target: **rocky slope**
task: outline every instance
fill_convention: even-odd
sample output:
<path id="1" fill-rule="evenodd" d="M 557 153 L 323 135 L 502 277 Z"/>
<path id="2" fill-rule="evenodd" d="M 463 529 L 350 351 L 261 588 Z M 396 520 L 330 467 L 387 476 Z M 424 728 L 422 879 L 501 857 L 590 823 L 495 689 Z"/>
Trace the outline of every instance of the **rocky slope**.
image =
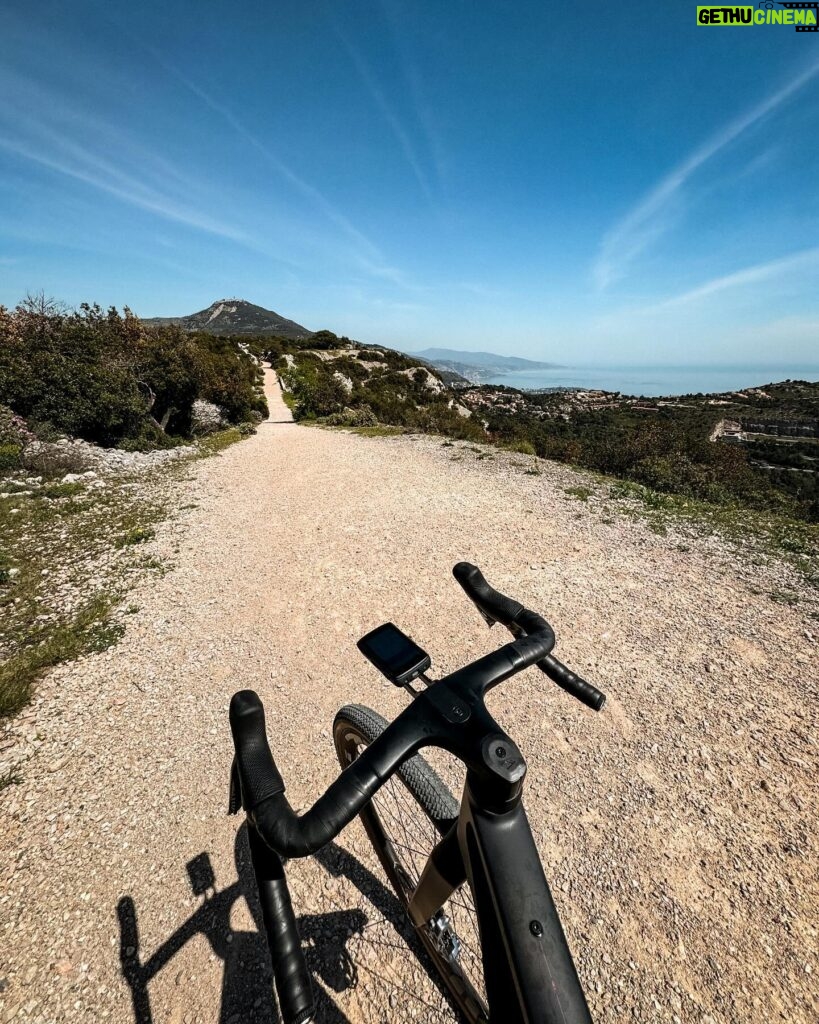
<path id="1" fill-rule="evenodd" d="M 295 339 L 310 337 L 312 331 L 276 313 L 242 299 L 220 299 L 205 309 L 187 316 L 150 318 L 143 320 L 147 324 L 178 324 L 183 330 L 191 332 L 202 331 L 213 334 L 258 336 L 273 335 Z"/>

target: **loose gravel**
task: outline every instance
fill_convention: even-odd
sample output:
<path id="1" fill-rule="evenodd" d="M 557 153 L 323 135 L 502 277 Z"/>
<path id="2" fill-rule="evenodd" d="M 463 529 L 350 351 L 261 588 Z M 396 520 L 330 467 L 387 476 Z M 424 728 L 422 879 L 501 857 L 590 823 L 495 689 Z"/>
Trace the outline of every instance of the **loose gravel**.
<path id="1" fill-rule="evenodd" d="M 609 693 L 607 708 L 595 716 L 532 670 L 493 692 L 490 707 L 529 760 L 526 801 L 533 829 L 596 1021 L 805 1022 L 819 1020 L 816 703 L 816 622 L 809 603 L 777 605 L 770 592 L 801 587 L 786 565 L 753 566 L 719 540 L 656 535 L 644 524 L 565 493 L 589 481 L 570 469 L 512 455 L 427 437 L 370 438 L 294 425 L 270 379 L 271 418 L 255 436 L 191 467 L 191 479 L 177 481 L 179 513 L 146 548 L 176 566 L 168 575 L 138 584 L 126 634 L 116 647 L 56 669 L 39 685 L 34 703 L 2 733 L 3 758 L 20 766 L 0 794 L 0 1022 L 274 1022 L 265 955 L 254 919 L 243 832 L 225 813 L 231 748 L 226 711 L 233 690 L 253 686 L 266 702 L 269 733 L 294 806 L 306 808 L 338 772 L 329 729 L 338 706 L 359 701 L 394 716 L 405 702 L 356 652 L 355 639 L 382 621 L 392 619 L 428 649 L 440 675 L 504 642 L 502 634 L 487 631 L 450 575 L 456 560 L 478 563 L 492 584 L 546 615 L 556 628 L 560 658 Z M 455 1020 L 439 990 L 417 969 L 382 873 L 357 821 L 321 856 L 289 864 L 289 875 L 324 1022 L 442 1022 Z"/>

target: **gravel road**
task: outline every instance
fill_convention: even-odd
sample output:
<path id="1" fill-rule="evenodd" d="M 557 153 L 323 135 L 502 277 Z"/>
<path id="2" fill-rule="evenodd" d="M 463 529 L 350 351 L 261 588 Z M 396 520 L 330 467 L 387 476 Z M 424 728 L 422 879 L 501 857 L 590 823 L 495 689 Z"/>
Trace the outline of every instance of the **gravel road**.
<path id="1" fill-rule="evenodd" d="M 610 694 L 605 711 L 595 716 L 531 670 L 493 693 L 490 708 L 520 745 L 529 763 L 527 803 L 532 826 L 597 1021 L 806 1022 L 819 1020 L 817 944 L 817 624 L 806 601 L 789 608 L 768 595 L 782 585 L 796 587 L 786 568 L 749 565 L 717 541 L 655 535 L 641 522 L 570 497 L 564 489 L 584 481 L 572 469 L 548 464 L 535 476 L 531 459 L 425 437 L 372 438 L 293 425 L 271 379 L 272 414 L 257 435 L 192 468 L 177 485 L 179 513 L 160 528 L 151 550 L 176 566 L 165 577 L 139 584 L 125 637 L 112 649 L 59 668 L 40 684 L 34 703 L 4 734 L 3 744 L 26 756 L 20 783 L 0 791 L 0 1021 L 186 1024 L 272 1020 L 264 955 L 247 901 L 247 862 L 242 834 L 225 814 L 231 746 L 225 711 L 234 689 L 253 686 L 265 701 L 272 740 L 294 806 L 307 807 L 338 770 L 329 730 L 338 706 L 357 701 L 393 716 L 406 700 L 359 657 L 355 639 L 385 619 L 394 620 L 431 652 L 434 672 L 445 672 L 504 641 L 485 628 L 450 575 L 456 560 L 475 561 L 493 584 L 551 619 L 562 659 Z M 321 1023 L 453 1021 L 437 987 L 417 973 L 380 871 L 357 821 L 320 858 L 290 864 L 292 890 L 319 995 Z"/>

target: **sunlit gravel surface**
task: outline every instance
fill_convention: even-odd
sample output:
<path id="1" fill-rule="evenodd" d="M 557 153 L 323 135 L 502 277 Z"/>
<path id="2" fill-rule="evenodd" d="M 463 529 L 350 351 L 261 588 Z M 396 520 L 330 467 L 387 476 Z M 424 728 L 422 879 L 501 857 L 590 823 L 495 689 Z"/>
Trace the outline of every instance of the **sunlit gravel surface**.
<path id="1" fill-rule="evenodd" d="M 367 703 L 389 718 L 406 703 L 357 653 L 355 639 L 381 622 L 392 619 L 428 650 L 441 674 L 505 641 L 486 629 L 450 575 L 456 560 L 473 560 L 495 586 L 546 615 L 556 628 L 559 656 L 610 695 L 605 711 L 595 716 L 532 670 L 491 694 L 491 710 L 523 750 L 529 765 L 526 800 L 532 826 L 596 1021 L 805 1022 L 819 1020 L 817 943 L 816 621 L 807 602 L 791 607 L 772 602 L 770 592 L 800 586 L 782 566 L 750 566 L 717 541 L 654 535 L 643 522 L 564 493 L 583 480 L 573 470 L 543 463 L 541 475 L 527 474 L 536 460 L 418 437 L 370 438 L 287 424 L 280 400 L 256 436 L 192 467 L 193 480 L 179 481 L 178 514 L 160 528 L 150 550 L 176 567 L 163 578 L 140 584 L 126 635 L 114 649 L 59 668 L 40 684 L 34 703 L 5 733 L 3 759 L 21 762 L 21 781 L 0 791 L 0 1021 L 203 1024 L 275 1021 L 268 966 L 248 901 L 247 857 L 238 820 L 225 816 L 231 748 L 226 706 L 235 689 L 252 686 L 265 700 L 271 740 L 294 806 L 307 807 L 338 772 L 330 731 L 342 703 Z M 323 855 L 288 867 L 323 1023 L 454 1021 L 440 990 L 418 968 L 386 882 L 357 822 Z"/>

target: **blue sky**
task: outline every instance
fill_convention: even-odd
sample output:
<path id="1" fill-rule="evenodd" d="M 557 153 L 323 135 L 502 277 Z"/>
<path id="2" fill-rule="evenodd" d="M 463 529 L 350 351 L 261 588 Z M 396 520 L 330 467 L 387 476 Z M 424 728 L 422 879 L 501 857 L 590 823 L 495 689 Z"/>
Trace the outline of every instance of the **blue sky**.
<path id="1" fill-rule="evenodd" d="M 350 4 L 302 2 L 19 2 L 6 3 L 0 40 L 0 302 L 12 306 L 28 290 L 43 290 L 71 303 L 129 304 L 141 316 L 186 314 L 227 296 L 245 297 L 302 323 L 411 350 L 433 345 L 487 349 L 568 363 L 819 363 L 819 35 L 774 26 L 744 29 L 696 27 L 695 3 L 435 3 L 368 0 Z"/>

